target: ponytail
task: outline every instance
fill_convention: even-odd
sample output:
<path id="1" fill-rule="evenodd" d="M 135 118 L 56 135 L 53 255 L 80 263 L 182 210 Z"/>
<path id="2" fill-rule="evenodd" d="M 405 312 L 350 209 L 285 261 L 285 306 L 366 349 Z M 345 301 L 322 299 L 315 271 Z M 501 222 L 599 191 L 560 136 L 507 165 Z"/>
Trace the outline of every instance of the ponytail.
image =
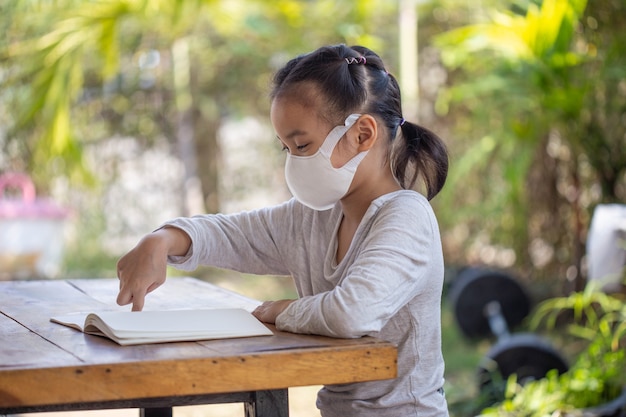
<path id="1" fill-rule="evenodd" d="M 425 128 L 413 123 L 403 121 L 400 126 L 402 142 L 398 143 L 392 158 L 392 166 L 393 174 L 403 189 L 412 188 L 420 176 L 426 187 L 428 201 L 436 196 L 445 184 L 448 170 L 448 154 L 445 144 L 436 134 Z"/>

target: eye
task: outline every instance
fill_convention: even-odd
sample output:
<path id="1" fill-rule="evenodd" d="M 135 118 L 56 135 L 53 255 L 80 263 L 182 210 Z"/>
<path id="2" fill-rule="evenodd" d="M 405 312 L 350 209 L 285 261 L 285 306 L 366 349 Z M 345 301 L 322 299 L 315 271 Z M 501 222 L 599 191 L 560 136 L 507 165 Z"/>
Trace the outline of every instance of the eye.
<path id="1" fill-rule="evenodd" d="M 288 147 L 287 147 L 281 139 L 277 136 L 275 136 L 276 140 L 278 140 L 279 144 L 281 147 L 281 151 L 289 151 Z"/>
<path id="2" fill-rule="evenodd" d="M 301 145 L 297 145 L 296 148 L 298 151 L 303 151 L 309 146 L 308 142 L 307 144 Z"/>

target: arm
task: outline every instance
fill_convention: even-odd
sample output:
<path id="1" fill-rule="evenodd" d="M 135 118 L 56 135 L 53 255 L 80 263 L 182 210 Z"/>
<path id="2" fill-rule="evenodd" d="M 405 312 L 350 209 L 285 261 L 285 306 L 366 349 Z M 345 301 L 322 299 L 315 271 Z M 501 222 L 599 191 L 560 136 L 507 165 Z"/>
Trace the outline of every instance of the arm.
<path id="1" fill-rule="evenodd" d="M 120 289 L 117 299 L 118 305 L 126 305 L 132 303 L 132 311 L 142 311 L 146 294 L 157 288 L 165 282 L 168 256 L 181 256 L 187 253 L 191 245 L 191 239 L 183 230 L 167 226 L 147 235 L 129 252 L 120 259 L 117 264 L 117 272 L 120 283 Z"/>
<path id="2" fill-rule="evenodd" d="M 166 223 L 186 232 L 192 243 L 191 249 L 183 256 L 169 256 L 168 263 L 178 269 L 191 271 L 202 265 L 208 265 L 240 272 L 262 275 L 268 274 L 279 275 L 291 274 L 287 266 L 289 255 L 285 253 L 298 238 L 293 235 L 295 229 L 291 204 L 285 203 L 280 205 L 261 209 L 230 214 L 212 214 L 178 218 Z"/>
<path id="3" fill-rule="evenodd" d="M 180 269 L 192 270 L 201 265 L 210 265 L 249 273 L 282 275 L 289 273 L 276 242 L 287 242 L 291 240 L 284 237 L 285 225 L 291 219 L 289 202 L 281 205 L 265 209 L 228 215 L 205 215 L 174 219 L 158 230 L 146 236 L 126 255 L 118 263 L 118 276 L 120 280 L 120 291 L 117 301 L 121 306 L 133 302 L 133 310 L 139 311 L 143 308 L 145 295 L 157 288 L 165 281 L 168 263 Z M 282 229 L 276 225 L 283 225 Z"/>
<path id="4" fill-rule="evenodd" d="M 357 250 L 350 254 L 343 270 L 337 272 L 339 276 L 333 277 L 334 287 L 328 291 L 311 294 L 291 303 L 275 318 L 277 329 L 297 333 L 309 333 L 335 337 L 349 338 L 375 334 L 383 329 L 387 322 L 409 303 L 422 309 L 428 309 L 439 300 L 443 278 L 443 259 L 436 221 L 426 202 L 422 205 L 415 205 L 411 200 L 401 199 L 386 205 L 372 222 L 365 237 L 360 241 L 352 242 Z M 324 276 L 320 279 L 326 280 L 331 277 Z"/>

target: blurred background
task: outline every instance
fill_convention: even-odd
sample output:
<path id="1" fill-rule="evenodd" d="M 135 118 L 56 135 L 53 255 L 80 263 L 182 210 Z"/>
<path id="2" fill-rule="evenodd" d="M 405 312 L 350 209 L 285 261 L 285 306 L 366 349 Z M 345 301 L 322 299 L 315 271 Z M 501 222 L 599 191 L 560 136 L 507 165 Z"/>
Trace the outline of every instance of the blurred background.
<path id="1" fill-rule="evenodd" d="M 402 85 L 404 117 L 428 127 L 445 139 L 451 154 L 449 181 L 433 202 L 441 227 L 447 269 L 446 296 L 458 276 L 469 267 L 502 271 L 519 285 L 531 305 L 582 294 L 590 285 L 588 238 L 594 212 L 598 207 L 621 208 L 626 200 L 626 4 L 621 0 L 271 0 L 99 0 L 2 0 L 0 10 L 0 279 L 116 277 L 116 260 L 162 222 L 177 216 L 251 209 L 289 199 L 283 176 L 284 157 L 268 119 L 271 75 L 289 59 L 328 43 L 361 44 L 378 52 Z M 444 299 L 444 354 L 447 364 L 447 394 L 453 416 L 476 414 L 476 366 L 499 338 L 495 333 L 479 338 L 466 337 L 455 321 L 457 300 Z M 290 278 L 248 276 L 203 267 L 191 274 L 258 299 L 293 297 L 295 293 Z M 291 414 L 315 417 L 314 390 L 304 390 L 303 408 Z M 564 337 L 554 341 L 571 361 L 581 354 Z M 623 274 L 620 269 L 610 277 L 618 300 Z M 626 233 L 623 210 L 610 226 Z M 617 337 L 610 350 L 623 350 L 623 328 Z M 623 267 L 623 242 L 613 260 Z M 514 325 L 528 328 L 528 319 Z"/>

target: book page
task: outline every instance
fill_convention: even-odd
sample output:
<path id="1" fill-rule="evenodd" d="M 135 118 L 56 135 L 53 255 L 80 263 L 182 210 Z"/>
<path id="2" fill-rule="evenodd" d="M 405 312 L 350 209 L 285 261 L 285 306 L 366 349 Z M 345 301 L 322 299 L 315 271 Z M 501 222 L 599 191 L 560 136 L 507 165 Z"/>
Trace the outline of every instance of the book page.
<path id="1" fill-rule="evenodd" d="M 249 312 L 243 309 L 229 309 L 183 310 L 128 312 L 114 312 L 110 311 L 85 314 L 76 314 L 52 317 L 51 321 L 75 328 L 89 334 L 104 335 L 123 345 L 129 344 L 152 343 L 174 341 L 184 341 L 256 336 L 272 336 L 272 332 Z"/>
<path id="2" fill-rule="evenodd" d="M 80 331 L 84 331 L 83 327 L 84 327 L 85 320 L 89 313 L 79 312 L 77 313 L 73 313 L 65 315 L 55 316 L 50 318 L 50 321 L 56 323 L 71 327 Z"/>
<path id="3" fill-rule="evenodd" d="M 208 309 L 206 310 L 181 310 L 159 311 L 125 312 L 101 312 L 96 314 L 117 337 L 164 337 L 182 334 L 192 335 L 215 336 L 235 334 L 262 333 L 266 334 L 268 329 L 250 313 L 242 309 Z M 93 314 L 87 317 L 86 325 L 92 324 Z"/>

